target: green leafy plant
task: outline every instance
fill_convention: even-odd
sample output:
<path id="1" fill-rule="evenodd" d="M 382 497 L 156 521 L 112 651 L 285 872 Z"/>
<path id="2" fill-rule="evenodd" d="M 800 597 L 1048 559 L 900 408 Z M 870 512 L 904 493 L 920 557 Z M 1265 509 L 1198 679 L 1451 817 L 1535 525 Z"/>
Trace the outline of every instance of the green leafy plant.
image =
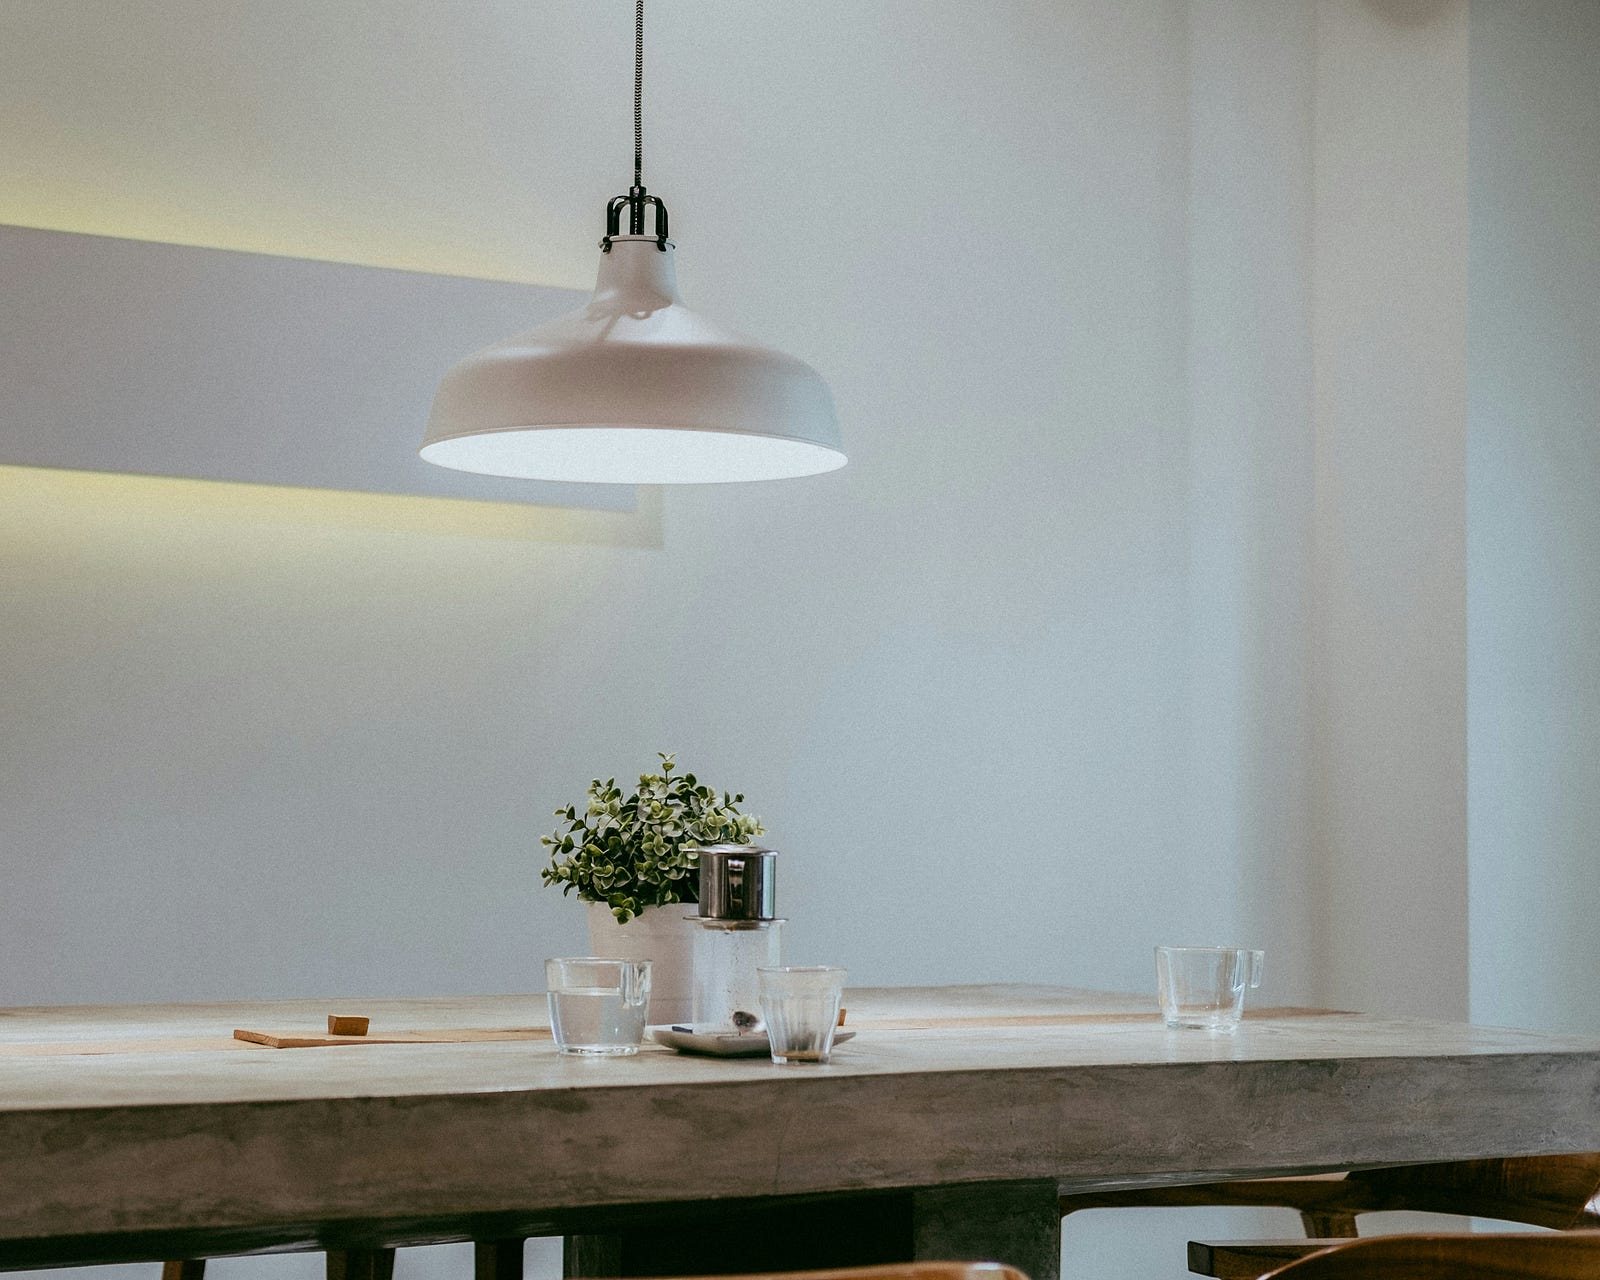
<path id="1" fill-rule="evenodd" d="M 566 825 L 540 841 L 550 854 L 550 865 L 540 871 L 545 884 L 560 885 L 564 894 L 576 891 L 582 901 L 607 904 L 618 921 L 624 924 L 650 906 L 697 902 L 697 860 L 692 850 L 699 846 L 723 843 L 746 844 L 765 831 L 758 819 L 737 811 L 744 794 L 718 794 L 688 773 L 676 774 L 675 756 L 660 752 L 661 773 L 641 775 L 636 793 L 624 797 L 614 778 L 590 783 L 585 810 L 573 804 L 554 812 Z"/>

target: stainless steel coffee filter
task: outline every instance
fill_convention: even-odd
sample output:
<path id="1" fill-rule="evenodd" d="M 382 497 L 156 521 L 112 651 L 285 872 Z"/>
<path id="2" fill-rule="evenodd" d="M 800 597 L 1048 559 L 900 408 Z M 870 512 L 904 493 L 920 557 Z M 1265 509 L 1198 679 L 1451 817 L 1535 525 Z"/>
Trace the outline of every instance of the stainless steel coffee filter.
<path id="1" fill-rule="evenodd" d="M 698 849 L 700 919 L 735 921 L 765 921 L 775 919 L 776 873 L 776 850 L 750 845 L 716 845 Z"/>

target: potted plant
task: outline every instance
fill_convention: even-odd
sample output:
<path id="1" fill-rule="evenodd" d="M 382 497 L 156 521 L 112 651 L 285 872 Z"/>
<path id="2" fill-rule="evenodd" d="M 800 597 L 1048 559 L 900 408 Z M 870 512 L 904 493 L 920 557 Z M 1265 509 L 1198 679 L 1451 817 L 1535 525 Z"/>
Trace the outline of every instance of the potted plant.
<path id="1" fill-rule="evenodd" d="M 640 775 L 637 791 L 625 797 L 614 779 L 591 782 L 583 809 L 574 803 L 554 812 L 564 826 L 541 840 L 551 859 L 541 872 L 542 880 L 587 902 L 592 955 L 653 960 L 652 1018 L 658 1021 L 684 1021 L 691 1015 L 693 927 L 681 905 L 698 902 L 696 848 L 717 844 L 747 844 L 765 831 L 757 818 L 739 812 L 743 794 L 718 793 L 689 773 L 678 773 L 674 756 L 660 752 L 661 772 Z"/>

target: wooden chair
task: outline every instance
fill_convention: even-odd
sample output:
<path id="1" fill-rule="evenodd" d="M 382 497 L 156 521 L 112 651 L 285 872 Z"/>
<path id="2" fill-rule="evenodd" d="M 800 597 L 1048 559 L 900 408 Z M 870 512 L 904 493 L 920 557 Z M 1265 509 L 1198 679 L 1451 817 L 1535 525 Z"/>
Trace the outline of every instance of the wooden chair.
<path id="1" fill-rule="evenodd" d="M 1581 1230 L 1569 1232 L 1529 1234 L 1499 1234 L 1397 1235 L 1323 1242 L 1297 1259 L 1250 1274 L 1265 1280 L 1593 1280 L 1600 1272 L 1600 1231 Z M 1215 1250 L 1227 1247 L 1191 1242 L 1190 1250 Z M 1228 1275 L 1228 1269 L 1202 1271 L 1211 1275 Z M 1308 1242 L 1293 1242 L 1306 1249 Z"/>
<path id="2" fill-rule="evenodd" d="M 1416 1211 L 1496 1219 L 1564 1230 L 1600 1227 L 1600 1154 L 1481 1160 L 1356 1171 L 1344 1175 L 1239 1181 L 1066 1196 L 1059 1201 L 1063 1216 L 1086 1208 L 1180 1206 L 1286 1207 L 1299 1210 L 1307 1236 L 1322 1239 L 1354 1238 L 1359 1215 L 1382 1211 Z"/>

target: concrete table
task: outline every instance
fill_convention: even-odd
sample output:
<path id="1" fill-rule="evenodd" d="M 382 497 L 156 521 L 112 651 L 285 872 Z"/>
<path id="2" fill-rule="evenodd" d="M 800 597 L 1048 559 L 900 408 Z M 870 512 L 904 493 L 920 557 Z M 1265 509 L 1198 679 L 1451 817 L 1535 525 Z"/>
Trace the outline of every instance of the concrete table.
<path id="1" fill-rule="evenodd" d="M 372 1246 L 564 1233 L 570 1273 L 637 1275 L 920 1257 L 997 1258 L 1051 1280 L 1059 1264 L 1056 1192 L 1476 1157 L 1600 1150 L 1600 1042 L 1456 1025 L 1299 1010 L 1263 1011 L 1230 1036 L 1164 1030 L 1149 998 L 1057 988 L 1012 986 L 854 990 L 846 1000 L 860 1034 L 825 1067 L 777 1067 L 764 1060 L 709 1060 L 650 1049 L 629 1060 L 562 1059 L 548 1041 L 265 1049 L 229 1040 L 233 1028 L 316 1029 L 334 1009 L 370 1013 L 374 1029 L 547 1026 L 542 997 L 0 1010 L 0 1266 L 149 1259 L 266 1249 Z M 938 1022 L 925 1030 L 873 1026 L 893 1020 Z"/>

